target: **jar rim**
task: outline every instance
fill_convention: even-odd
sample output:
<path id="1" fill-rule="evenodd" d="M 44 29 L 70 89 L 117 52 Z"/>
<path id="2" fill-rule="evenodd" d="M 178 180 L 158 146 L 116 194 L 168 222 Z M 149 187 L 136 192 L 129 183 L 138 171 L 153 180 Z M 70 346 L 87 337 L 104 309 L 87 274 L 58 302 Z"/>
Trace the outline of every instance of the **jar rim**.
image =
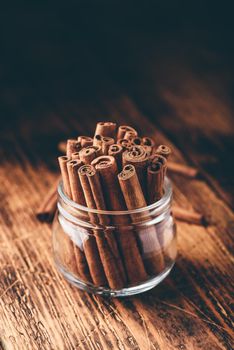
<path id="1" fill-rule="evenodd" d="M 58 194 L 66 205 L 68 205 L 76 209 L 87 212 L 88 213 L 93 213 L 103 215 L 121 215 L 138 214 L 147 211 L 155 210 L 159 210 L 166 206 L 170 203 L 172 196 L 172 186 L 171 182 L 168 177 L 165 177 L 164 190 L 164 194 L 160 200 L 153 203 L 145 207 L 129 210 L 113 211 L 115 210 L 101 210 L 89 208 L 80 204 L 77 203 L 72 200 L 64 193 L 63 188 L 63 184 L 62 180 L 59 182 L 57 192 L 58 190 Z"/>

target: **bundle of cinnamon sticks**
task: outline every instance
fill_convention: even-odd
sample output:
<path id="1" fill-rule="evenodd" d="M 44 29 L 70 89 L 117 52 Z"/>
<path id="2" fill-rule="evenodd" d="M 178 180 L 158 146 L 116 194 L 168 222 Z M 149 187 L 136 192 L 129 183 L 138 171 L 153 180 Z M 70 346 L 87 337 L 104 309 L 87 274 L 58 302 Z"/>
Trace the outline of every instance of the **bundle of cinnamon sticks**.
<path id="1" fill-rule="evenodd" d="M 142 208 L 157 201 L 164 195 L 164 180 L 167 168 L 167 160 L 170 155 L 171 151 L 166 145 L 155 146 L 154 140 L 149 137 L 140 137 L 135 129 L 129 126 L 118 126 L 112 122 L 99 122 L 96 127 L 94 137 L 81 136 L 76 139 L 67 139 L 66 154 L 58 158 L 63 184 L 63 189 L 66 195 L 75 202 L 91 209 L 119 211 L 124 211 Z M 65 232 L 61 233 L 60 240 L 62 239 L 61 262 L 70 271 L 84 281 L 92 283 L 97 286 L 107 286 L 113 289 L 118 289 L 144 281 L 162 272 L 165 267 L 167 257 L 165 255 L 153 224 L 147 227 L 147 223 L 151 220 L 150 214 L 147 210 L 136 214 L 108 216 L 88 211 L 88 220 L 94 228 L 87 230 L 86 234 L 82 231 L 81 237 L 74 239 Z"/>

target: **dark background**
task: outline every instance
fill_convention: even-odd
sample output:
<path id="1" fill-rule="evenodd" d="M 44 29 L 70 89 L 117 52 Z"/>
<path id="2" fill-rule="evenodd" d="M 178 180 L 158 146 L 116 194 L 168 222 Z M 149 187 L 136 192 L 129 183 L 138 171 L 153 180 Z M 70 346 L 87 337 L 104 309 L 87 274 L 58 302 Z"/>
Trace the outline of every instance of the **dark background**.
<path id="1" fill-rule="evenodd" d="M 75 117 L 81 125 L 89 120 L 116 119 L 103 106 L 104 101 L 114 101 L 126 96 L 134 100 L 137 106 L 146 117 L 150 119 L 183 151 L 184 146 L 206 156 L 205 168 L 208 172 L 213 173 L 228 190 L 232 187 L 232 173 L 231 160 L 233 153 L 233 73 L 234 69 L 233 10 L 223 2 L 216 4 L 212 2 L 132 2 L 102 2 L 76 1 L 65 3 L 39 2 L 15 4 L 11 3 L 1 10 L 0 19 L 1 33 L 0 80 L 1 135 L 23 133 L 33 149 L 39 150 L 51 169 L 55 168 L 49 159 L 54 158 L 56 145 L 59 140 L 76 135 L 79 130 L 72 130 L 69 116 Z M 59 131 L 55 118 L 60 115 L 68 126 L 66 133 Z M 210 153 L 217 154 L 218 162 L 208 158 Z M 223 117 L 226 125 L 221 126 Z M 96 110 L 91 117 L 90 110 Z M 200 123 L 205 120 L 205 126 Z"/>

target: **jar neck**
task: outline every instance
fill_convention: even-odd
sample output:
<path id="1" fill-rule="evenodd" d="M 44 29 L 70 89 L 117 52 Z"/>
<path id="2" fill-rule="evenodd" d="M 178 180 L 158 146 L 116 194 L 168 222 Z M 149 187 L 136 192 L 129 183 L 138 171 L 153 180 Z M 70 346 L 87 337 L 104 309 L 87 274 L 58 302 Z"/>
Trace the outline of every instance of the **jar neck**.
<path id="1" fill-rule="evenodd" d="M 111 211 L 93 209 L 79 205 L 71 200 L 64 194 L 62 181 L 59 183 L 58 190 L 58 214 L 68 221 L 74 224 L 77 224 L 92 228 L 97 225 L 114 226 L 119 223 L 123 222 L 136 223 L 139 225 L 147 223 L 149 224 L 152 220 L 156 223 L 165 220 L 166 217 L 170 215 L 172 199 L 172 188 L 170 180 L 167 177 L 165 180 L 164 193 L 163 197 L 158 201 L 146 207 L 133 210 Z"/>

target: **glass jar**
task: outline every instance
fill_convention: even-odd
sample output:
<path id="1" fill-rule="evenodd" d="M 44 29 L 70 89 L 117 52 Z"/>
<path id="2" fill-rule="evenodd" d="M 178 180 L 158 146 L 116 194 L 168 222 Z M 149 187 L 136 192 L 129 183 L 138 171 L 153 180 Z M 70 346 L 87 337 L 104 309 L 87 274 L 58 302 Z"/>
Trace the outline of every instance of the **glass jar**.
<path id="1" fill-rule="evenodd" d="M 149 290 L 161 282 L 170 272 L 175 262 L 177 251 L 175 223 L 171 212 L 172 190 L 170 180 L 165 178 L 164 196 L 158 201 L 144 208 L 134 210 L 116 211 L 105 211 L 87 208 L 72 201 L 64 194 L 62 182 L 58 185 L 58 210 L 53 223 L 53 246 L 55 262 L 58 269 L 67 280 L 79 288 L 92 293 L 109 296 L 126 296 L 140 293 Z"/>

